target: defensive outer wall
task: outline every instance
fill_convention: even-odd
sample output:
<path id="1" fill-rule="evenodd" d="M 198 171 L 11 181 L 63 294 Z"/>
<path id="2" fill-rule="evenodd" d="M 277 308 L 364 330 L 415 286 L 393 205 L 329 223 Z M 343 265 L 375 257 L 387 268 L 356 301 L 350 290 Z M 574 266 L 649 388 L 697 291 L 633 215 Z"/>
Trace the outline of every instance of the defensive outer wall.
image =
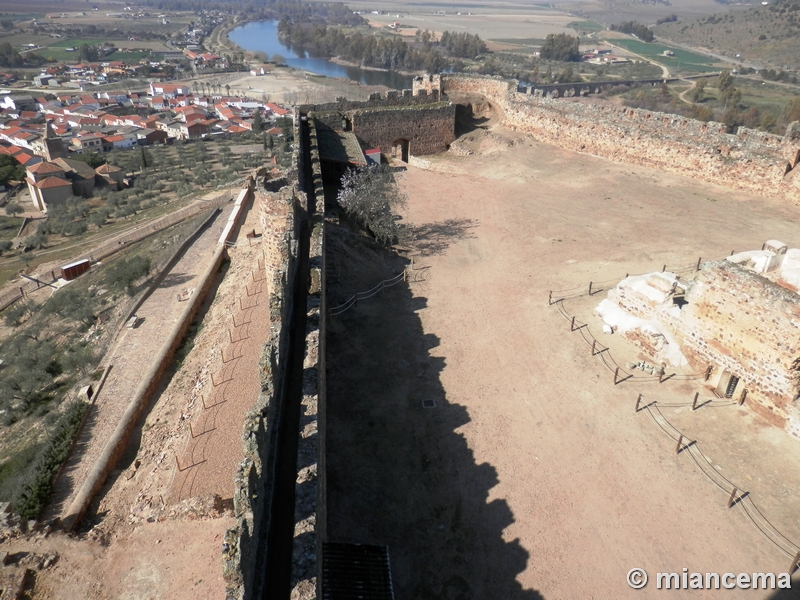
<path id="1" fill-rule="evenodd" d="M 567 149 L 623 162 L 650 167 L 765 196 L 800 202 L 800 169 L 795 169 L 800 161 L 800 122 L 791 123 L 783 136 L 740 127 L 736 134 L 728 134 L 723 123 L 704 122 L 669 114 L 619 106 L 602 100 L 586 98 L 554 98 L 518 92 L 519 82 L 487 77 L 455 75 L 429 75 L 414 79 L 413 94 L 425 93 L 427 98 L 438 91 L 441 96 L 456 100 L 459 94 L 480 94 L 502 113 L 502 123 L 515 130 L 529 134 L 537 140 Z"/>
<path id="2" fill-rule="evenodd" d="M 262 245 L 270 280 L 268 314 L 271 335 L 262 350 L 260 363 L 261 393 L 245 419 L 241 441 L 245 456 L 235 476 L 233 502 L 236 525 L 226 532 L 223 547 L 223 575 L 226 582 L 226 598 L 237 599 L 294 597 L 304 600 L 316 597 L 319 545 L 322 541 L 319 522 L 324 520 L 324 493 L 317 484 L 318 461 L 324 461 L 324 443 L 325 349 L 324 196 L 314 121 L 295 112 L 295 138 L 298 142 L 293 159 L 293 169 L 284 176 L 259 178 L 255 193 L 264 238 Z M 317 426 L 317 406 L 321 417 Z"/>
<path id="3" fill-rule="evenodd" d="M 300 106 L 299 111 L 335 130 L 352 131 L 367 148 L 379 148 L 384 155 L 392 155 L 398 142 L 405 142 L 409 153 L 416 156 L 434 154 L 447 150 L 455 137 L 455 105 L 442 99 L 438 89 L 418 89 L 412 96 L 412 90 L 390 91 L 384 96 L 372 93 L 367 101 L 348 101 L 342 98 L 333 103 Z"/>

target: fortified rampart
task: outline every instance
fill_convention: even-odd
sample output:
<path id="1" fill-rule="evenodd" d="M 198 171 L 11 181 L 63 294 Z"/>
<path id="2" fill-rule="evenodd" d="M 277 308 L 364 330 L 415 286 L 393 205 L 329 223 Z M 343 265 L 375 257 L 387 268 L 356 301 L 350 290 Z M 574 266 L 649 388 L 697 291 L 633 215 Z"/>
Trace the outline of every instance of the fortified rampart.
<path id="1" fill-rule="evenodd" d="M 288 359 L 290 320 L 293 303 L 293 294 L 298 258 L 299 212 L 297 183 L 287 185 L 277 191 L 268 191 L 261 180 L 256 190 L 256 202 L 262 223 L 269 225 L 263 231 L 268 278 L 270 271 L 269 304 L 270 336 L 263 348 L 260 363 L 261 392 L 254 406 L 245 417 L 242 440 L 245 457 L 238 469 L 234 484 L 233 504 L 237 525 L 226 532 L 223 556 L 223 570 L 229 598 L 246 598 L 256 586 L 257 577 L 263 576 L 263 565 L 271 504 L 275 463 L 276 428 L 279 421 L 280 401 L 284 386 L 285 364 Z"/>
<path id="2" fill-rule="evenodd" d="M 318 528 L 317 524 L 318 498 L 325 495 L 317 487 L 317 463 L 322 425 L 317 426 L 317 410 L 323 411 L 325 395 L 324 192 L 314 123 L 295 111 L 295 138 L 298 142 L 293 158 L 293 169 L 289 174 L 259 179 L 256 194 L 267 273 L 272 273 L 269 290 L 269 310 L 270 334 L 260 359 L 261 394 L 244 421 L 242 440 L 245 456 L 235 476 L 233 504 L 237 525 L 226 532 L 223 548 L 223 572 L 227 588 L 226 597 L 240 600 L 265 597 L 288 597 L 293 586 L 292 597 L 304 599 L 316 597 Z"/>
<path id="3" fill-rule="evenodd" d="M 414 93 L 424 92 L 429 95 L 438 89 L 443 96 L 453 97 L 460 93 L 479 94 L 487 98 L 502 114 L 503 123 L 516 130 L 530 134 L 535 139 L 567 149 L 628 163 L 646 166 L 765 196 L 800 201 L 800 177 L 794 169 L 800 161 L 800 123 L 791 123 L 783 137 L 741 127 L 736 134 L 728 134 L 723 123 L 704 122 L 669 114 L 619 106 L 603 100 L 584 98 L 554 98 L 518 93 L 518 82 L 478 76 L 442 75 L 419 77 L 414 82 Z"/>
<path id="4" fill-rule="evenodd" d="M 391 155 L 406 161 L 411 154 L 416 156 L 439 153 L 446 150 L 455 138 L 455 106 L 448 102 L 441 101 L 439 91 L 418 90 L 412 95 L 411 89 L 402 92 L 390 91 L 386 95 L 372 94 L 367 101 L 358 102 L 341 99 L 337 102 L 317 105 L 304 105 L 300 107 L 301 113 L 306 114 L 335 130 L 352 131 L 366 148 L 379 148 L 384 155 Z"/>

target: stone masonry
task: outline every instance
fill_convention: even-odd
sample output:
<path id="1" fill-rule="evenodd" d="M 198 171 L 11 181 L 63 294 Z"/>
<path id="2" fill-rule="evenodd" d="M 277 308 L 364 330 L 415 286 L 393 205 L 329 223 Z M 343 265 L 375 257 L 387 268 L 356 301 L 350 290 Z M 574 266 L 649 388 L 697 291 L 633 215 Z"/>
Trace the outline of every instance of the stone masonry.
<path id="1" fill-rule="evenodd" d="M 727 390 L 735 401 L 746 397 L 746 406 L 773 424 L 783 428 L 796 437 L 800 437 L 800 410 L 797 405 L 800 378 L 800 295 L 751 269 L 728 260 L 706 262 L 690 280 L 682 281 L 670 272 L 628 277 L 611 290 L 596 311 L 605 314 L 604 320 L 608 321 L 608 301 L 633 318 L 642 320 L 620 333 L 654 358 L 665 357 L 664 346 L 674 344 L 694 371 L 702 374 L 710 367 L 707 384 L 721 394 Z M 674 301 L 684 295 L 680 304 Z"/>
<path id="2" fill-rule="evenodd" d="M 455 106 L 448 102 L 442 101 L 438 90 L 428 92 L 424 90 L 412 95 L 410 90 L 405 90 L 401 93 L 389 91 L 385 97 L 378 94 L 372 94 L 369 100 L 362 102 L 340 100 L 334 103 L 301 106 L 299 111 L 336 130 L 352 131 L 365 148 L 379 148 L 385 156 L 395 155 L 395 149 L 399 142 L 405 143 L 408 155 L 419 156 L 438 153 L 447 150 L 455 137 Z"/>
<path id="3" fill-rule="evenodd" d="M 765 196 L 800 202 L 800 169 L 794 169 L 800 161 L 800 123 L 791 123 L 783 137 L 741 127 L 736 134 L 728 134 L 723 123 L 704 122 L 669 114 L 624 107 L 599 99 L 579 98 L 550 98 L 517 92 L 518 82 L 489 77 L 457 75 L 421 76 L 415 80 L 413 92 L 453 97 L 460 93 L 482 94 L 501 112 L 504 125 L 529 134 L 538 140 L 571 150 L 608 158 L 616 161 L 646 166 Z"/>

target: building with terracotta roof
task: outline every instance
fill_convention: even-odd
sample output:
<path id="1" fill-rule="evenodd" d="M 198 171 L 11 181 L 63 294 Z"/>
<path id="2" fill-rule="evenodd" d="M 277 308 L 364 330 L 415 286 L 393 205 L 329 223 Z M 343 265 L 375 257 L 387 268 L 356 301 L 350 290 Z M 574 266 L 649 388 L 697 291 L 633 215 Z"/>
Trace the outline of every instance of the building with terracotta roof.
<path id="1" fill-rule="evenodd" d="M 115 188 L 119 190 L 123 188 L 124 174 L 123 170 L 120 168 L 107 163 L 96 168 L 95 172 L 102 181 L 100 182 Z"/>
<path id="2" fill-rule="evenodd" d="M 48 207 L 58 203 L 62 203 L 74 195 L 71 181 L 55 176 L 50 176 L 34 183 L 29 180 L 28 185 L 32 200 L 37 209 L 45 213 L 48 211 Z"/>

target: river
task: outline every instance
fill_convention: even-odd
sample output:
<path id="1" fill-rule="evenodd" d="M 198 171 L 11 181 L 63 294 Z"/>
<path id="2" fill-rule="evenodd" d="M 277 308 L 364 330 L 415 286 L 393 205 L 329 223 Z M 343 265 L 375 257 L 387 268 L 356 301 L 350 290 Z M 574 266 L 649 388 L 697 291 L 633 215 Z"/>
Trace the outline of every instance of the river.
<path id="1" fill-rule="evenodd" d="M 276 54 L 283 56 L 289 66 L 310 72 L 331 77 L 345 78 L 368 85 L 383 85 L 393 89 L 411 89 L 413 77 L 390 71 L 363 69 L 359 67 L 340 65 L 323 58 L 302 57 L 279 40 L 277 29 L 278 21 L 264 21 L 248 23 L 231 31 L 228 36 L 230 40 L 246 50 L 266 52 L 270 57 Z"/>

